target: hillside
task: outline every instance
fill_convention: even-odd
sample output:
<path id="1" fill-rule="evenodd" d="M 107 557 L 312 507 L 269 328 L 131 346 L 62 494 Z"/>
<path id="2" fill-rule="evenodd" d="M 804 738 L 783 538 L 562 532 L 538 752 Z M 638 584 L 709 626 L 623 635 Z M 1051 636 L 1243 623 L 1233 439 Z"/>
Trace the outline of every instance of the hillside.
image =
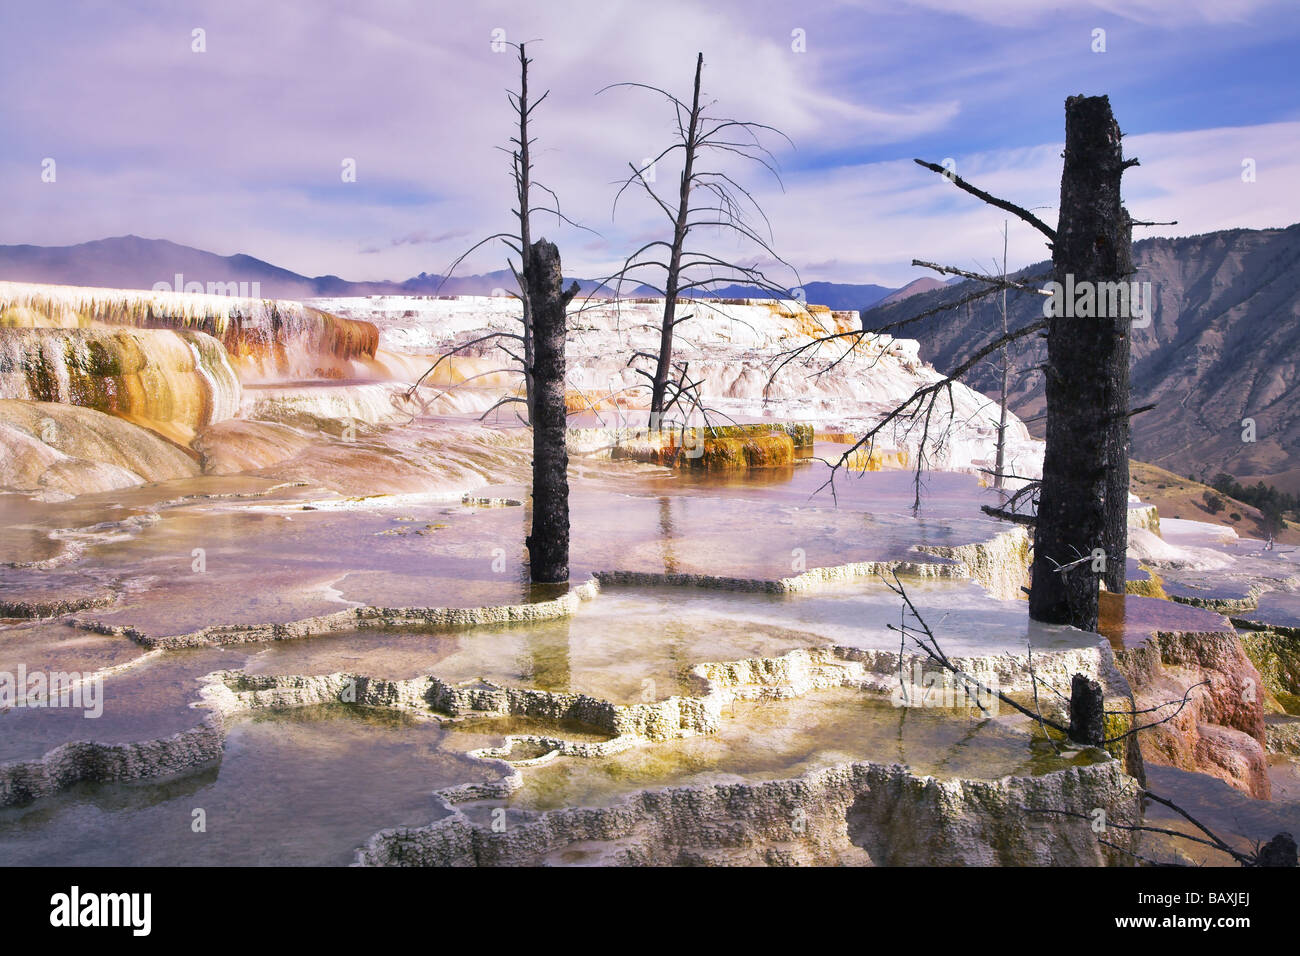
<path id="1" fill-rule="evenodd" d="M 1214 524 L 1231 528 L 1240 536 L 1261 539 L 1265 536 L 1261 514 L 1257 508 L 1217 492 L 1210 486 L 1193 481 L 1154 465 L 1138 461 L 1130 461 L 1130 490 L 1145 502 L 1155 505 L 1162 518 L 1179 518 Z M 1275 537 L 1280 542 L 1300 545 L 1300 528 L 1288 521 L 1288 527 Z M 1216 513 L 1205 506 L 1205 493 L 1220 497 L 1226 506 Z"/>
<path id="2" fill-rule="evenodd" d="M 1283 229 L 1226 231 L 1177 239 L 1153 238 L 1134 243 L 1135 280 L 1151 282 L 1155 305 L 1152 325 L 1133 334 L 1132 405 L 1158 404 L 1155 409 L 1134 418 L 1132 457 L 1205 480 L 1223 470 L 1246 482 L 1265 481 L 1292 492 L 1300 491 L 1300 398 L 1297 394 L 1296 374 L 1300 351 L 1300 224 Z M 999 321 L 993 297 L 907 325 L 897 333 L 922 342 L 922 357 L 941 369 L 950 369 L 983 343 L 993 340 Z M 1009 392 L 1012 408 L 1041 436 L 1044 405 L 1042 374 L 1034 368 L 1046 358 L 1044 340 L 1032 337 L 1012 351 L 1016 369 Z M 978 287 L 969 281 L 917 294 L 898 304 L 878 307 L 863 315 L 864 327 L 877 328 L 963 297 Z M 1013 328 L 1041 316 L 1040 297 L 1015 293 L 1008 298 Z M 987 361 L 971 371 L 967 384 L 991 396 L 999 392 L 997 365 Z M 1255 419 L 1256 442 L 1242 441 L 1242 419 Z M 1043 261 L 1016 274 L 1021 277 L 1043 275 L 1051 266 Z"/>

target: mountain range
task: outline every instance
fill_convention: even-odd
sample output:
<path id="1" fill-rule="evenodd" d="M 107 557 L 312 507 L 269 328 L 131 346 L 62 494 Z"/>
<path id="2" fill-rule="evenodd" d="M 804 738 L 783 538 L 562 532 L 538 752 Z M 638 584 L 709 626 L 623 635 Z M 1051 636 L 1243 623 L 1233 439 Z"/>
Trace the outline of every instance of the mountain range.
<path id="1" fill-rule="evenodd" d="M 173 284 L 178 273 L 188 282 L 258 283 L 261 297 L 291 299 L 377 295 L 486 295 L 514 287 L 514 276 L 507 270 L 466 276 L 425 273 L 400 281 L 349 281 L 334 275 L 308 277 L 244 254 L 224 256 L 168 241 L 129 235 L 58 247 L 26 245 L 0 246 L 0 279 L 58 284 L 151 290 L 158 282 Z M 807 301 L 839 310 L 861 310 L 899 291 L 882 285 L 809 282 L 802 287 Z M 711 290 L 711 295 L 724 298 L 768 298 L 768 294 L 756 288 L 732 285 Z M 601 289 L 598 280 L 576 278 L 584 295 Z M 641 285 L 626 294 L 654 296 L 653 290 Z"/>
<path id="2" fill-rule="evenodd" d="M 1131 407 L 1155 404 L 1156 408 L 1134 416 L 1132 457 L 1190 477 L 1209 479 L 1222 470 L 1249 484 L 1261 480 L 1293 493 L 1300 492 L 1300 402 L 1296 375 L 1300 360 L 1300 223 L 1283 229 L 1236 229 L 1180 238 L 1151 238 L 1133 243 L 1135 281 L 1150 282 L 1154 301 L 1151 326 L 1132 331 Z M 900 327 L 896 334 L 921 341 L 921 355 L 940 370 L 950 370 L 998 335 L 1002 325 L 995 295 Z M 1009 405 L 1041 437 L 1045 404 L 1041 364 L 1047 359 L 1044 339 L 1036 336 L 1019 340 L 1010 350 L 1014 369 L 1008 389 Z M 863 315 L 864 328 L 876 329 L 954 302 L 984 286 L 971 280 L 918 293 L 900 305 L 883 302 Z M 1013 329 L 1042 316 L 1042 296 L 1013 292 L 1008 298 L 1008 323 Z M 996 354 L 967 373 L 966 383 L 992 397 L 1000 391 L 1000 360 Z M 1021 279 L 1049 274 L 1051 262 L 1039 262 L 1014 274 Z"/>

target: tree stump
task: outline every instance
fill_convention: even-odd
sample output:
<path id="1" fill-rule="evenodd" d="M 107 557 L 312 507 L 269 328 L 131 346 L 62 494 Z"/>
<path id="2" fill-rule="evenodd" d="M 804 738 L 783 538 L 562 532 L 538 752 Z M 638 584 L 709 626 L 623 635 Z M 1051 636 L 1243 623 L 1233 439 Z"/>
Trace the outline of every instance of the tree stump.
<path id="1" fill-rule="evenodd" d="M 1102 687 L 1097 681 L 1091 680 L 1084 675 L 1076 673 L 1072 677 L 1070 707 L 1070 720 L 1068 730 L 1069 738 L 1076 743 L 1088 746 L 1103 746 L 1105 738 L 1105 719 Z"/>
<path id="2" fill-rule="evenodd" d="M 1295 867 L 1299 866 L 1297 843 L 1290 833 L 1279 833 L 1261 848 L 1256 858 L 1256 865 L 1262 867 Z"/>

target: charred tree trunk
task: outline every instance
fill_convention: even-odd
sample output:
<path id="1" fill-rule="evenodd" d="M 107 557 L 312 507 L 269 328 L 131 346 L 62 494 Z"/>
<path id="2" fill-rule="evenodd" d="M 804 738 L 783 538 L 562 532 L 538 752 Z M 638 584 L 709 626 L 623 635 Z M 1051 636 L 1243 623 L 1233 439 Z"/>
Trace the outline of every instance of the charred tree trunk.
<path id="1" fill-rule="evenodd" d="M 1077 743 L 1090 746 L 1102 746 L 1105 738 L 1105 719 L 1102 688 L 1099 682 L 1088 679 L 1085 675 L 1076 673 L 1072 678 L 1068 734 L 1069 738 Z"/>
<path id="2" fill-rule="evenodd" d="M 558 247 L 542 238 L 531 246 L 527 278 L 534 330 L 534 383 L 532 519 L 531 532 L 526 539 L 533 582 L 565 582 L 569 576 L 569 509 L 567 475 L 565 375 L 566 306 L 579 289 L 575 283 L 565 292 Z"/>
<path id="3" fill-rule="evenodd" d="M 1131 271 L 1130 223 L 1120 201 L 1120 182 L 1124 168 L 1120 133 L 1107 97 L 1074 96 L 1066 100 L 1066 137 L 1058 229 L 1053 251 L 1055 290 L 1048 328 L 1046 448 L 1035 533 L 1030 614 L 1036 620 L 1097 630 L 1099 582 L 1103 575 L 1122 584 L 1125 561 L 1127 492 L 1129 309 L 1109 309 L 1099 284 L 1126 282 Z M 1104 564 L 1093 557 L 1099 548 L 1105 553 Z M 1098 316 L 1098 311 L 1124 314 Z"/>
<path id="4" fill-rule="evenodd" d="M 1298 864 L 1296 840 L 1288 833 L 1279 833 L 1260 849 L 1257 855 L 1257 865 L 1261 867 L 1296 867 Z"/>
<path id="5" fill-rule="evenodd" d="M 515 166 L 516 194 L 518 207 L 516 211 L 520 225 L 520 268 L 519 272 L 522 304 L 523 368 L 525 383 L 525 398 L 528 424 L 534 424 L 534 347 L 532 309 L 528 278 L 530 274 L 531 235 L 530 226 L 531 167 L 529 131 L 528 127 L 531 108 L 528 101 L 528 66 L 531 61 L 526 57 L 525 44 L 520 43 L 518 50 L 520 69 L 520 90 L 517 100 L 519 128 Z"/>
<path id="6" fill-rule="evenodd" d="M 650 411 L 650 426 L 657 429 L 663 427 L 663 416 L 671 364 L 676 317 L 676 301 L 680 286 L 682 257 L 689 226 L 691 188 L 694 176 L 700 121 L 700 91 L 703 57 L 702 51 L 697 57 L 693 99 L 684 146 L 684 164 L 680 183 L 677 212 L 674 224 L 674 234 L 666 276 L 665 293 L 665 305 L 661 329 L 661 341 L 652 388 Z"/>
<path id="7" fill-rule="evenodd" d="M 1110 388 L 1106 394 L 1106 408 L 1109 419 L 1106 440 L 1105 533 L 1103 545 L 1107 558 L 1103 580 L 1109 591 L 1122 594 L 1126 591 L 1126 563 L 1130 475 L 1129 458 L 1131 445 L 1130 386 L 1132 321 L 1131 307 L 1120 310 L 1123 314 L 1113 319 L 1114 349 L 1111 354 Z M 1115 267 L 1125 283 L 1135 271 L 1132 263 L 1131 238 L 1132 223 L 1126 210 L 1121 205 Z"/>

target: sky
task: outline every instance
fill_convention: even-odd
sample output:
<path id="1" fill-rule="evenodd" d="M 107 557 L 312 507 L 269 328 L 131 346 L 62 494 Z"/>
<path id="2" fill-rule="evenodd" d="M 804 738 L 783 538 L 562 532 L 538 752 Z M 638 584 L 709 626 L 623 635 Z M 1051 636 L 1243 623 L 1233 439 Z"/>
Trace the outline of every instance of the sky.
<path id="1" fill-rule="evenodd" d="M 642 83 L 688 98 L 697 50 L 704 53 L 703 91 L 708 115 L 758 122 L 781 130 L 763 136 L 780 176 L 735 154 L 712 159 L 764 207 L 773 249 L 791 268 L 729 235 L 703 229 L 692 245 L 722 257 L 762 265 L 782 285 L 827 281 L 900 285 L 922 274 L 912 258 L 987 268 L 1001 255 L 1005 216 L 910 161 L 950 162 L 961 176 L 1055 224 L 1066 96 L 1108 94 L 1136 166 L 1125 173 L 1125 200 L 1134 218 L 1179 223 L 1137 230 L 1137 235 L 1185 235 L 1236 227 L 1281 227 L 1300 221 L 1300 83 L 1300 4 L 1293 0 L 1111 0 L 1062 4 L 1024 0 L 920 0 L 916 2 L 517 0 L 510 2 L 45 2 L 0 6 L 0 244 L 67 245 L 124 233 L 166 239 L 226 255 L 243 252 L 304 274 L 373 281 L 442 272 L 479 239 L 513 227 L 508 143 L 514 118 L 505 93 L 519 81 L 514 50 L 493 40 L 528 41 L 532 89 L 551 93 L 533 114 L 534 173 L 582 230 L 538 213 L 532 232 L 558 242 L 567 275 L 607 276 L 642 242 L 668 238 L 669 222 L 645 194 L 628 193 L 613 209 L 619 179 L 672 142 L 674 113 L 659 93 L 609 84 Z M 1008 228 L 1012 269 L 1049 257 L 1040 233 L 1014 219 Z M 506 249 L 489 244 L 457 270 L 471 274 L 504 268 Z M 677 172 L 668 159 L 656 165 L 654 186 L 672 198 Z"/>

